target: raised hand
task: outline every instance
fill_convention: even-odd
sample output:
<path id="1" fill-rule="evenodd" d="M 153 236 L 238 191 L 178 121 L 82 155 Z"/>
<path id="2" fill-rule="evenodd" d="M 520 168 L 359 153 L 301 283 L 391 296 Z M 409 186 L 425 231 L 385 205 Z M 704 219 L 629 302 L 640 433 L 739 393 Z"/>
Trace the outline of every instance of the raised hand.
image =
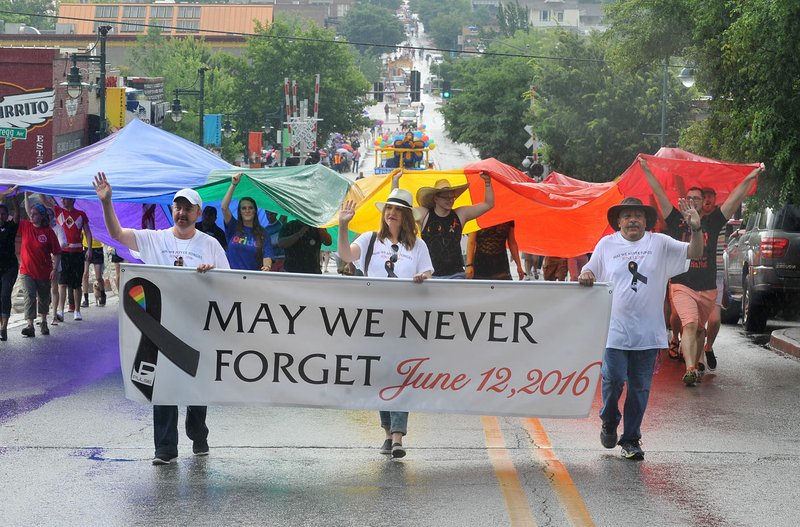
<path id="1" fill-rule="evenodd" d="M 690 226 L 694 230 L 700 229 L 701 225 L 700 217 L 698 211 L 693 208 L 685 198 L 679 198 L 679 209 L 685 220 Z"/>
<path id="2" fill-rule="evenodd" d="M 98 172 L 97 177 L 96 175 L 93 182 L 93 186 L 98 197 L 101 201 L 106 202 L 110 202 L 112 195 L 112 188 L 104 172 Z"/>
<path id="3" fill-rule="evenodd" d="M 346 200 L 343 204 L 339 216 L 339 221 L 340 225 L 347 225 L 353 218 L 355 214 L 355 200 Z"/>

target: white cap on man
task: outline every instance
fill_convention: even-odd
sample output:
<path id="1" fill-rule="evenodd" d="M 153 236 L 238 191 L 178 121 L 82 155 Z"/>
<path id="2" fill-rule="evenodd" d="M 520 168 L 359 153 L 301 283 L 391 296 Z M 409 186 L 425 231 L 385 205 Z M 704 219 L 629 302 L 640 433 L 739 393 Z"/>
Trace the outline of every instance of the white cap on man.
<path id="1" fill-rule="evenodd" d="M 202 199 L 197 191 L 193 189 L 189 188 L 185 188 L 178 191 L 174 196 L 173 203 L 179 198 L 184 198 L 192 204 L 197 206 L 201 209 L 203 208 L 203 204 Z"/>

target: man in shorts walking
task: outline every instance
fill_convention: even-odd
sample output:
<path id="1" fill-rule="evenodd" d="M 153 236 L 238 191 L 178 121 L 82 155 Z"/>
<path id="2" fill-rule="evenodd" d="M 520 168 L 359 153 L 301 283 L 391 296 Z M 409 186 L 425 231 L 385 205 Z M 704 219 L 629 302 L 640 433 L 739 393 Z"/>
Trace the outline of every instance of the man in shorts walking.
<path id="1" fill-rule="evenodd" d="M 705 241 L 702 258 L 692 260 L 687 272 L 672 278 L 670 285 L 670 292 L 672 303 L 680 318 L 682 327 L 681 338 L 681 346 L 686 367 L 686 371 L 682 379 L 686 386 L 693 386 L 701 380 L 699 365 L 705 337 L 705 325 L 715 305 L 717 296 L 716 265 L 717 242 L 719 234 L 747 194 L 757 177 L 764 169 L 763 163 L 745 177 L 741 183 L 733 190 L 723 204 L 710 210 L 707 214 L 702 214 L 703 190 L 698 187 L 691 187 L 687 192 L 686 200 L 692 208 L 701 212 L 701 230 Z M 681 214 L 671 203 L 665 191 L 653 174 L 644 158 L 639 160 L 649 184 L 656 197 L 661 215 L 667 223 L 669 235 L 678 240 L 687 241 L 692 231 Z"/>

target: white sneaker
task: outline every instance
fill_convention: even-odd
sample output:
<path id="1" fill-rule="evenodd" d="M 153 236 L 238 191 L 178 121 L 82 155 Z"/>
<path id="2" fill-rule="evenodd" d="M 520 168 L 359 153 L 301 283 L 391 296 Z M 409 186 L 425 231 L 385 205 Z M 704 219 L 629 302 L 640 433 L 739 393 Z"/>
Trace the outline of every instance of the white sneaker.
<path id="1" fill-rule="evenodd" d="M 83 320 L 80 311 L 77 311 L 77 309 L 74 313 L 74 319 L 75 321 L 79 321 Z"/>

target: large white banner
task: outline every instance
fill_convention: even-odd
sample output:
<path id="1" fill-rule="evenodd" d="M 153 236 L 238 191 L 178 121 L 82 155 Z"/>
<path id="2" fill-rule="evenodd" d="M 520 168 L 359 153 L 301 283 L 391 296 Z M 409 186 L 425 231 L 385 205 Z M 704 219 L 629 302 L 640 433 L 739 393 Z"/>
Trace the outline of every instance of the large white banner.
<path id="1" fill-rule="evenodd" d="M 551 417 L 587 417 L 597 386 L 610 316 L 611 292 L 607 284 L 585 289 L 573 283 L 430 280 L 418 285 L 409 280 L 215 270 L 202 275 L 191 269 L 123 264 L 120 321 L 121 362 L 127 398 L 152 404 L 248 404 Z"/>

